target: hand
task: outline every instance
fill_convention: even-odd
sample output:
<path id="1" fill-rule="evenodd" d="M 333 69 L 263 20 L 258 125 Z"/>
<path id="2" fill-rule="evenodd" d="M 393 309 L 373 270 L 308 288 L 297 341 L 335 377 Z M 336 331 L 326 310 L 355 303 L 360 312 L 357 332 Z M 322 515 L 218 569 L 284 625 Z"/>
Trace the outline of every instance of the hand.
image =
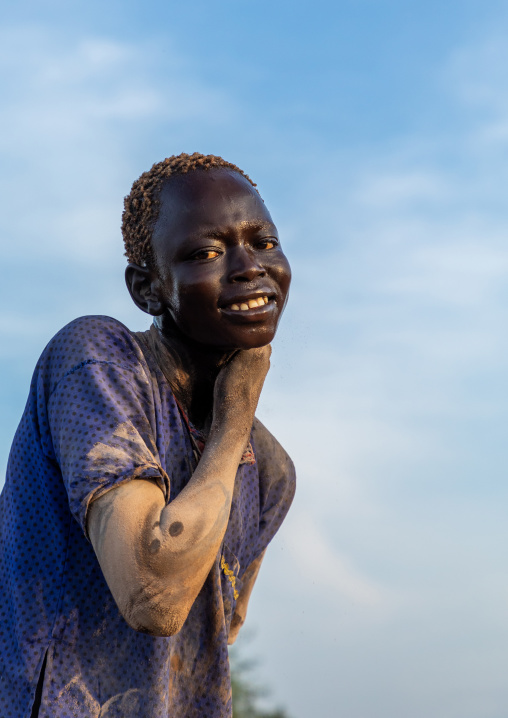
<path id="1" fill-rule="evenodd" d="M 254 419 L 254 415 L 267 372 L 270 366 L 271 345 L 258 348 L 238 351 L 221 370 L 217 377 L 214 389 L 213 426 L 220 428 L 236 429 L 243 435 L 248 436 Z"/>
<path id="2" fill-rule="evenodd" d="M 237 639 L 240 629 L 244 623 L 244 619 L 235 611 L 230 626 L 228 637 L 228 642 L 227 640 L 228 645 L 233 645 Z"/>

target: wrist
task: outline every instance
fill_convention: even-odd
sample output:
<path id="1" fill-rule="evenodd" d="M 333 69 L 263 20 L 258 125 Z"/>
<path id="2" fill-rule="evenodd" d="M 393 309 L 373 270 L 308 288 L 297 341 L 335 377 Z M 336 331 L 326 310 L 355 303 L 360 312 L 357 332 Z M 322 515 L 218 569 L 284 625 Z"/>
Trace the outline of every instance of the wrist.
<path id="1" fill-rule="evenodd" d="M 206 443 L 205 450 L 216 456 L 223 466 L 234 463 L 237 467 L 246 448 L 249 441 L 252 426 L 244 422 L 212 424 Z"/>
<path id="2" fill-rule="evenodd" d="M 240 412 L 229 412 L 225 415 L 214 417 L 210 429 L 209 437 L 213 437 L 220 440 L 224 440 L 236 444 L 247 443 L 253 425 L 254 415 L 244 411 Z"/>

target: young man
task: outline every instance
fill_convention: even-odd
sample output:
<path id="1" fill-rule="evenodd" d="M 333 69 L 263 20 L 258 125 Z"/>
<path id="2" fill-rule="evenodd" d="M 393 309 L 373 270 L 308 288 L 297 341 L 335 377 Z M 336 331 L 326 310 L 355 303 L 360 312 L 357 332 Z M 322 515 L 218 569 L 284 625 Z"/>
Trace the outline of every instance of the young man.
<path id="1" fill-rule="evenodd" d="M 284 519 L 294 494 L 294 469 L 289 457 L 254 415 L 269 363 L 270 347 L 289 291 L 290 271 L 271 218 L 253 183 L 241 170 L 220 158 L 196 154 L 168 158 L 141 176 L 126 199 L 122 226 L 129 265 L 126 271 L 127 288 L 138 307 L 155 318 L 150 331 L 136 334 L 109 317 L 82 317 L 63 328 L 51 341 L 36 366 L 27 405 L 11 449 L 6 482 L 0 500 L 0 713 L 3 718 L 216 718 L 231 716 L 231 696 L 227 644 L 233 642 L 245 618 L 248 600 L 267 545 Z"/>

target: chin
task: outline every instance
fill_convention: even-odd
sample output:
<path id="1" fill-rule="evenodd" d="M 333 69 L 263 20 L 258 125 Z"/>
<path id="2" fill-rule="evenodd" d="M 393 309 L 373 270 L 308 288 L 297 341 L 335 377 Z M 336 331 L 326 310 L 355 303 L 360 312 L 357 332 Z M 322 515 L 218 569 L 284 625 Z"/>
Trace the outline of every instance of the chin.
<path id="1" fill-rule="evenodd" d="M 266 346 L 271 344 L 272 339 L 268 340 L 261 340 L 246 342 L 236 347 L 236 349 L 241 350 L 245 350 L 259 348 Z"/>
<path id="2" fill-rule="evenodd" d="M 259 348 L 271 344 L 276 334 L 275 330 L 264 330 L 262 331 L 255 331 L 247 332 L 231 337 L 223 345 L 221 341 L 220 347 L 228 351 L 245 350 Z"/>

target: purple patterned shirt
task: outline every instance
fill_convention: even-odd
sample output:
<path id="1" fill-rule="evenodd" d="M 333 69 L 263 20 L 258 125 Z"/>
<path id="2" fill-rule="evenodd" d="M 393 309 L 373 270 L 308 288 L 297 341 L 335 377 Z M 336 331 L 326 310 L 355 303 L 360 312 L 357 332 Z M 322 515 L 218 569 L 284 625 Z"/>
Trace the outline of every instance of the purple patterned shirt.
<path id="1" fill-rule="evenodd" d="M 289 458 L 271 463 L 269 457 L 256 456 L 256 430 L 251 433 L 252 460 L 239 465 L 228 526 L 221 549 L 181 631 L 172 637 L 155 637 L 132 630 L 118 611 L 86 534 L 87 510 L 91 501 L 122 482 L 149 477 L 156 480 L 168 503 L 175 498 L 189 481 L 198 459 L 189 429 L 165 377 L 147 345 L 115 319 L 95 316 L 79 318 L 62 329 L 48 344 L 35 369 L 28 401 L 11 449 L 5 485 L 0 498 L 0 715 L 4 718 L 28 718 L 41 670 L 46 661 L 39 718 L 226 718 L 232 715 L 227 639 L 236 600 L 246 569 L 263 551 L 283 521 L 294 495 L 294 468 Z"/>

